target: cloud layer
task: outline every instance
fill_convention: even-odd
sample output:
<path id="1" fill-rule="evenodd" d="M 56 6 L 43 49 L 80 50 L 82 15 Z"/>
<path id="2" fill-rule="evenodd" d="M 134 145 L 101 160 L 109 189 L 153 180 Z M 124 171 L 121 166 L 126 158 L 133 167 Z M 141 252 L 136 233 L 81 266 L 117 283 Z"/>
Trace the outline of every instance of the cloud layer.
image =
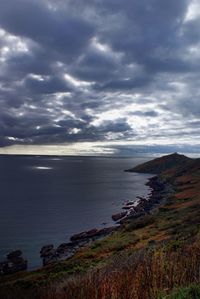
<path id="1" fill-rule="evenodd" d="M 112 148 L 111 152 L 116 153 L 124 146 L 132 146 L 183 145 L 187 146 L 200 144 L 200 103 L 199 99 L 200 51 L 200 5 L 198 0 L 170 0 L 166 1 L 154 0 L 91 0 L 60 0 L 56 1 L 20 0 L 8 0 L 0 2 L 0 142 L 1 152 L 6 151 L 8 146 L 31 145 L 35 147 L 57 145 L 56 150 L 72 145 L 72 150 L 82 143 L 98 145 L 102 143 L 105 152 Z"/>

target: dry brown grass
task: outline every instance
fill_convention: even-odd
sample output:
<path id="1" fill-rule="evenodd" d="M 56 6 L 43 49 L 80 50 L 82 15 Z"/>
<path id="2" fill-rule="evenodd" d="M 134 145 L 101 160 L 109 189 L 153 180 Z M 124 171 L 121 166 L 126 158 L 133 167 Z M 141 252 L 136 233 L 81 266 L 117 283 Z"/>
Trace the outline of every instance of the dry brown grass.
<path id="1" fill-rule="evenodd" d="M 93 270 L 81 275 L 77 275 L 57 281 L 47 286 L 37 287 L 34 292 L 34 288 L 29 289 L 28 286 L 17 288 L 15 285 L 15 290 L 9 290 L 5 293 L 0 293 L 0 298 L 5 299 L 80 299 L 156 299 L 161 291 L 168 293 L 176 287 L 185 286 L 191 283 L 200 283 L 200 242 L 196 241 L 188 243 L 189 241 L 181 243 L 180 241 L 174 240 L 162 245 L 158 248 L 154 248 L 132 252 L 120 254 L 114 257 L 109 265 Z"/>
<path id="2" fill-rule="evenodd" d="M 73 277 L 57 285 L 52 293 L 53 288 L 48 291 L 42 299 L 119 299 L 154 299 L 158 297 L 160 290 L 169 291 L 176 287 L 190 284 L 200 282 L 200 250 L 199 241 L 191 245 L 186 244 L 175 250 L 172 243 L 159 249 L 137 252 L 129 256 L 120 255 L 113 259 L 112 263 L 108 266 L 88 273 L 84 275 Z"/>

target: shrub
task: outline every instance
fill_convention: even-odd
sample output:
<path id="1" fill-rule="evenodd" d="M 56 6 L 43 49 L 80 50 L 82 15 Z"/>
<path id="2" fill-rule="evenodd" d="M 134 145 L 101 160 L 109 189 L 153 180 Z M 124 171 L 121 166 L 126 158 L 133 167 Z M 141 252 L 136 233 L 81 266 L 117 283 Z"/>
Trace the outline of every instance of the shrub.
<path id="1" fill-rule="evenodd" d="M 171 295 L 167 296 L 161 297 L 161 299 L 200 299 L 200 285 L 191 285 L 191 286 L 183 288 L 181 288 L 178 290 L 172 293 Z"/>
<path id="2" fill-rule="evenodd" d="M 147 215 L 138 219 L 134 219 L 128 223 L 125 227 L 125 230 L 129 232 L 133 230 L 139 229 L 151 224 L 153 224 L 155 221 L 155 217 L 151 215 Z"/>

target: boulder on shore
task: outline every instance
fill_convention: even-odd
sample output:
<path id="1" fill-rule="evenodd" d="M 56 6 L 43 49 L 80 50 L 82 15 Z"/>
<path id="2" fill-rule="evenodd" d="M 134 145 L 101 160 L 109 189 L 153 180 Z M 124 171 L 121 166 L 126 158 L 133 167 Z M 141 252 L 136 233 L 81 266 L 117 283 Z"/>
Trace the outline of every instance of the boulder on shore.
<path id="1" fill-rule="evenodd" d="M 115 228 L 113 227 L 107 227 L 109 228 L 95 229 L 94 229 L 76 234 L 72 236 L 71 236 L 70 240 L 73 242 L 87 241 L 94 240 L 98 238 L 106 235 L 112 232 Z"/>
<path id="2" fill-rule="evenodd" d="M 72 241 L 76 241 L 86 239 L 95 237 L 98 232 L 98 229 L 94 229 L 87 231 L 76 234 L 72 236 L 71 236 L 70 240 Z"/>
<path id="3" fill-rule="evenodd" d="M 52 244 L 48 244 L 50 245 L 46 245 L 41 248 L 40 253 L 40 257 L 41 257 L 43 261 L 43 265 L 46 265 L 56 261 L 57 259 L 56 254 L 56 250 L 54 249 L 54 245 Z"/>
<path id="4" fill-rule="evenodd" d="M 112 215 L 112 219 L 115 221 L 117 221 L 123 218 L 127 215 L 127 212 L 122 212 L 120 213 L 119 213 Z"/>
<path id="5" fill-rule="evenodd" d="M 11 252 L 7 255 L 7 259 L 4 261 L 0 263 L 0 275 L 4 275 L 13 274 L 17 272 L 27 270 L 27 260 L 26 260 L 22 257 L 22 253 L 20 250 L 16 250 Z"/>
<path id="6" fill-rule="evenodd" d="M 56 248 L 55 249 L 53 245 L 47 245 L 42 247 L 40 251 L 40 255 L 43 261 L 44 266 L 55 262 L 60 260 L 64 260 L 69 258 L 73 256 L 76 252 L 77 250 L 93 241 L 103 237 L 113 232 L 116 228 L 116 225 L 112 227 L 105 228 L 99 229 L 94 229 L 76 234 L 71 237 L 71 242 L 61 244 Z"/>
<path id="7" fill-rule="evenodd" d="M 54 252 L 54 245 L 50 244 L 51 245 L 46 245 L 41 248 L 40 252 L 40 256 L 42 257 L 46 257 L 53 254 Z"/>

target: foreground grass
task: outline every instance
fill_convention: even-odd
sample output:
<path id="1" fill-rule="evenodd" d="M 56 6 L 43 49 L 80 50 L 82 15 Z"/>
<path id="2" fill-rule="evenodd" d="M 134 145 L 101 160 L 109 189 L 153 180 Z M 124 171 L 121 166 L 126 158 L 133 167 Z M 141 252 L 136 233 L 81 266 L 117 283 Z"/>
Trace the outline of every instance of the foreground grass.
<path id="1" fill-rule="evenodd" d="M 27 298 L 64 299 L 92 299 L 133 299 L 151 299 L 160 298 L 161 291 L 165 293 L 162 298 L 185 298 L 190 299 L 185 294 L 193 294 L 191 289 L 180 289 L 179 292 L 167 297 L 167 294 L 176 287 L 180 287 L 200 281 L 200 242 L 199 238 L 193 238 L 175 246 L 175 241 L 169 241 L 161 246 L 135 251 L 129 250 L 116 255 L 105 265 L 90 270 L 85 273 L 81 273 L 74 275 L 59 277 L 59 280 L 46 281 L 46 284 L 42 283 L 30 284 L 30 280 L 18 280 L 14 283 L 2 289 L 1 287 L 0 298 L 18 298 L 23 299 Z M 196 288 L 197 296 L 200 289 Z M 199 297 L 190 297 L 194 299 Z"/>

